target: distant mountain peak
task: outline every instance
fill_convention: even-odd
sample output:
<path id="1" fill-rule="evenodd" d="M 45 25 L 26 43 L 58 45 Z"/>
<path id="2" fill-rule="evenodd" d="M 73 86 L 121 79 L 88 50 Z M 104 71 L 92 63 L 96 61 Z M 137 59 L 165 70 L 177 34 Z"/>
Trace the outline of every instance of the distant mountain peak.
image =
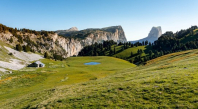
<path id="1" fill-rule="evenodd" d="M 67 30 L 65 30 L 69 32 L 70 31 L 78 31 L 78 28 L 76 27 L 71 27 L 71 28 Z"/>
<path id="2" fill-rule="evenodd" d="M 149 34 L 148 33 L 148 37 L 159 38 L 162 34 L 161 26 L 157 26 L 159 27 L 152 27 L 152 28 Z"/>
<path id="3" fill-rule="evenodd" d="M 134 41 L 129 41 L 132 43 L 140 42 L 145 41 L 146 41 L 146 40 L 152 43 L 156 40 L 162 35 L 162 31 L 161 26 L 156 26 L 158 27 L 152 27 L 152 28 L 149 33 L 148 36 L 142 39 Z"/>
<path id="4" fill-rule="evenodd" d="M 78 31 L 78 28 L 76 27 L 72 27 L 66 30 L 58 30 L 54 32 L 58 32 L 57 33 L 65 32 Z"/>
<path id="5" fill-rule="evenodd" d="M 60 30 L 54 31 L 58 34 L 60 34 L 70 32 L 79 31 L 77 27 L 72 27 L 66 30 Z"/>

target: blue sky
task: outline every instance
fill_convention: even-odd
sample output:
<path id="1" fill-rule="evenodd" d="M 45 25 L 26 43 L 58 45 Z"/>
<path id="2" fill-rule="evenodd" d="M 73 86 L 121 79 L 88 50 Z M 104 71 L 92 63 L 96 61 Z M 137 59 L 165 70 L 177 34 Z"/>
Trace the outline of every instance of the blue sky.
<path id="1" fill-rule="evenodd" d="M 0 12 L 1 14 L 0 19 L 0 23 L 1 23 L 10 27 L 25 28 L 36 30 L 56 30 L 67 29 L 71 27 L 76 26 L 80 30 L 88 28 L 99 28 L 111 26 L 121 25 L 124 29 L 127 40 L 135 40 L 143 38 L 147 36 L 150 30 L 154 26 L 162 26 L 162 32 L 171 31 L 175 32 L 184 29 L 188 28 L 192 25 L 198 25 L 198 16 L 197 12 L 198 0 L 0 0 Z"/>

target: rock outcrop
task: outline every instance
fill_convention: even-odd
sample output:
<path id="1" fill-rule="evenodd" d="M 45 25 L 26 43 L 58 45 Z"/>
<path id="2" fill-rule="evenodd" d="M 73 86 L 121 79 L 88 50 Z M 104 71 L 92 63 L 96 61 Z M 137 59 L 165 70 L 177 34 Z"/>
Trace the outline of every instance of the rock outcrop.
<path id="1" fill-rule="evenodd" d="M 152 27 L 151 31 L 150 32 L 147 37 L 139 40 L 134 41 L 130 41 L 131 43 L 142 42 L 147 40 L 147 41 L 152 43 L 156 40 L 162 35 L 162 31 L 160 26 L 156 27 Z"/>
<path id="2" fill-rule="evenodd" d="M 66 30 L 60 30 L 54 31 L 58 34 L 61 35 L 67 32 L 71 32 L 78 31 L 78 28 L 76 27 L 72 27 Z"/>
<path id="3" fill-rule="evenodd" d="M 74 31 L 78 31 L 78 28 L 76 27 L 71 27 L 71 28 L 67 30 L 67 32 Z"/>
<path id="4" fill-rule="evenodd" d="M 19 42 L 18 41 L 20 37 L 23 41 L 24 42 L 20 44 L 23 45 L 21 46 L 26 45 L 30 46 L 33 51 L 43 53 L 47 51 L 52 54 L 57 53 L 65 57 L 68 57 L 76 55 L 80 52 L 83 47 L 96 43 L 101 43 L 104 41 L 108 40 L 112 40 L 116 42 L 127 42 L 124 31 L 123 30 L 121 26 L 111 26 L 113 27 L 109 27 L 100 29 L 87 29 L 79 31 L 78 31 L 76 27 L 74 27 L 68 30 L 63 30 L 55 31 L 55 33 L 51 32 L 44 34 L 46 32 L 34 34 L 37 32 L 33 33 L 29 33 L 21 31 L 17 31 L 17 35 L 13 35 L 12 33 L 8 32 L 4 32 L 0 33 L 0 40 L 2 40 L 7 43 L 15 47 Z M 11 38 L 14 41 L 10 41 Z"/>
<path id="5" fill-rule="evenodd" d="M 68 53 L 67 56 L 69 56 L 78 55 L 78 54 L 84 46 L 90 45 L 96 43 L 102 43 L 104 41 L 108 40 L 112 40 L 116 42 L 127 42 L 124 31 L 123 30 L 121 26 L 112 26 L 114 27 L 110 27 L 99 29 L 88 29 L 80 31 L 74 32 L 66 32 L 63 34 L 60 35 L 64 35 L 65 33 L 65 37 L 62 37 L 55 35 L 53 39 L 54 41 L 57 40 L 58 44 Z M 70 36 L 74 36 L 72 38 L 67 35 L 70 34 Z"/>

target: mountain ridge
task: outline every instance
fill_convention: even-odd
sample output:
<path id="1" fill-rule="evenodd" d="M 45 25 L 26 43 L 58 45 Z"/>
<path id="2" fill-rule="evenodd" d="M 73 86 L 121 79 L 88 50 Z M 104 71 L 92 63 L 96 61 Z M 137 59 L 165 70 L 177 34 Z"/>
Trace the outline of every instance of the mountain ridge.
<path id="1" fill-rule="evenodd" d="M 66 33 L 69 33 L 68 36 L 60 35 L 52 31 L 38 31 L 26 29 L 22 29 L 18 30 L 16 28 L 14 29 L 1 24 L 0 27 L 0 40 L 4 41 L 8 43 L 14 47 L 18 44 L 21 44 L 22 46 L 26 45 L 30 46 L 33 51 L 38 52 L 44 54 L 44 52 L 49 52 L 53 54 L 58 54 L 63 56 L 64 57 L 68 57 L 72 56 L 77 55 L 83 47 L 96 43 L 101 43 L 104 41 L 108 40 L 112 40 L 116 42 L 127 42 L 124 31 L 121 26 L 116 26 L 108 27 L 103 29 L 91 30 L 71 31 Z"/>

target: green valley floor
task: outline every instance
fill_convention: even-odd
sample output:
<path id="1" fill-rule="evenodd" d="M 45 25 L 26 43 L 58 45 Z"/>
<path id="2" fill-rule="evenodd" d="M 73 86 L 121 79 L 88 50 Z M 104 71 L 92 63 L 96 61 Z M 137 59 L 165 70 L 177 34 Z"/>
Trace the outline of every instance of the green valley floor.
<path id="1" fill-rule="evenodd" d="M 198 50 L 190 50 L 186 51 L 165 55 L 149 61 L 143 66 L 136 66 L 120 59 L 109 57 L 75 57 L 69 58 L 65 61 L 61 62 L 62 61 L 41 60 L 47 65 L 46 68 L 35 69 L 31 68 L 26 68 L 11 75 L 4 77 L 4 81 L 1 80 L 0 85 L 0 108 L 73 108 L 197 108 L 198 106 Z M 89 61 L 100 62 L 100 65 L 92 66 L 86 66 L 82 63 L 89 62 Z"/>

